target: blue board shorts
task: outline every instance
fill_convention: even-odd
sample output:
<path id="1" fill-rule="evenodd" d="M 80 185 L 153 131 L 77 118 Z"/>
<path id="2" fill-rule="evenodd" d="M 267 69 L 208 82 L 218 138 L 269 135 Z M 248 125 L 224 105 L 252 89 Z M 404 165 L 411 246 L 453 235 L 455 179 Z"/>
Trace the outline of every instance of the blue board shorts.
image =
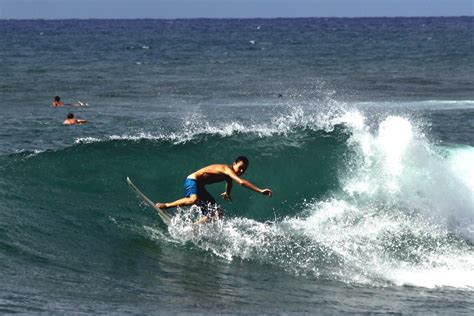
<path id="1" fill-rule="evenodd" d="M 199 198 L 199 191 L 197 181 L 193 179 L 186 178 L 183 185 L 184 189 L 184 195 L 185 197 L 189 197 L 194 194 L 198 195 Z"/>
<path id="2" fill-rule="evenodd" d="M 197 205 L 201 208 L 203 215 L 207 215 L 211 209 L 215 209 L 219 208 L 219 206 L 211 194 L 207 191 L 203 185 L 199 185 L 195 179 L 186 178 L 183 185 L 184 191 L 184 196 L 189 197 L 195 193 L 198 197 L 198 201 Z"/>

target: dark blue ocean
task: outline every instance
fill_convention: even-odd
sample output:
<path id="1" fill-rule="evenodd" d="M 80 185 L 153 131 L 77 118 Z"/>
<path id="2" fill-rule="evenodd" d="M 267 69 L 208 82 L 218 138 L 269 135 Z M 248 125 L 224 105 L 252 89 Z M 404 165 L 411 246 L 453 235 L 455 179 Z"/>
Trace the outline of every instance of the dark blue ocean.
<path id="1" fill-rule="evenodd" d="M 474 313 L 474 17 L 447 18 L 346 18 L 182 20 L 0 20 L 0 313 L 97 314 L 407 314 L 469 315 Z M 225 210 L 224 220 L 197 227 L 189 225 L 197 212 L 196 207 L 171 210 L 172 225 L 168 226 L 126 186 L 127 175 L 154 201 L 169 202 L 182 196 L 182 182 L 188 174 L 209 163 L 230 163 L 240 154 L 248 157 L 251 165 L 243 177 L 260 187 L 273 189 L 272 199 L 234 185 L 231 202 L 222 201 L 223 183 L 208 188 Z M 67 113 L 90 122 L 84 125 L 63 126 Z M 56 94 L 68 105 L 54 109 L 51 104 Z"/>

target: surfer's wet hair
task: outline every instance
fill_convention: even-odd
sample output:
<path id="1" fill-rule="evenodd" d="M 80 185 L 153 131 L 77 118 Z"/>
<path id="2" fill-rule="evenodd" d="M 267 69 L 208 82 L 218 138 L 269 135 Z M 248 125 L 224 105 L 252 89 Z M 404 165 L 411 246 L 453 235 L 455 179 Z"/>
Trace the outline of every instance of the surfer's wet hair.
<path id="1" fill-rule="evenodd" d="M 60 101 L 60 97 L 59 96 L 55 96 L 54 99 L 55 101 L 59 102 Z"/>
<path id="2" fill-rule="evenodd" d="M 235 163 L 239 163 L 237 162 L 241 161 L 247 166 L 249 165 L 249 161 L 247 157 L 243 156 L 240 156 L 236 158 Z"/>
<path id="3" fill-rule="evenodd" d="M 67 116 L 67 119 L 73 119 L 74 117 L 73 113 L 69 113 Z"/>

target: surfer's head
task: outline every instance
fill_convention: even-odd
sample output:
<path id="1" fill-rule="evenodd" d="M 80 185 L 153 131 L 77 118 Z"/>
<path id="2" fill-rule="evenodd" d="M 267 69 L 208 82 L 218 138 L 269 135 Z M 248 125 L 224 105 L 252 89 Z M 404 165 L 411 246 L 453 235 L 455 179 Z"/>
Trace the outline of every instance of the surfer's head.
<path id="1" fill-rule="evenodd" d="M 55 102 L 59 102 L 60 101 L 60 97 L 59 96 L 55 96 L 54 99 Z"/>
<path id="2" fill-rule="evenodd" d="M 73 113 L 69 113 L 67 116 L 67 119 L 73 119 L 74 117 Z"/>
<path id="3" fill-rule="evenodd" d="M 235 173 L 239 176 L 243 174 L 246 170 L 249 164 L 249 161 L 247 157 L 243 156 L 239 156 L 234 162 L 232 166 L 233 169 Z"/>

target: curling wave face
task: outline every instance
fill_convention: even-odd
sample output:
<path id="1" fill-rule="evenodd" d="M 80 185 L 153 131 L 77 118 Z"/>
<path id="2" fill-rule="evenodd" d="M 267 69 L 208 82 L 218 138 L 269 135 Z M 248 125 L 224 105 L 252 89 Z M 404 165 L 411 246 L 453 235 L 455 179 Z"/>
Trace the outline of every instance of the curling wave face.
<path id="1" fill-rule="evenodd" d="M 470 146 L 459 148 L 433 146 L 424 134 L 422 124 L 400 115 L 389 115 L 370 122 L 364 113 L 356 110 L 339 110 L 332 113 L 309 113 L 297 107 L 290 114 L 272 119 L 270 123 L 246 126 L 241 123 L 214 124 L 197 121 L 189 122 L 186 132 L 163 135 L 144 134 L 78 139 L 74 145 L 63 149 L 18 153 L 2 157 L 1 167 L 4 175 L 0 184 L 0 191 L 8 209 L 3 211 L 7 216 L 3 229 L 8 237 L 2 242 L 16 252 L 80 269 L 75 262 L 87 253 L 83 250 L 67 253 L 76 243 L 85 244 L 91 262 L 99 262 L 110 245 L 137 235 L 158 242 L 187 244 L 230 260 L 238 258 L 272 264 L 292 273 L 352 283 L 385 284 L 406 284 L 429 287 L 446 286 L 474 289 L 473 269 L 474 209 L 471 159 L 474 152 Z M 186 174 L 204 164 L 229 160 L 241 153 L 253 158 L 246 178 L 274 190 L 274 199 L 265 199 L 238 188 L 234 189 L 234 204 L 224 204 L 227 218 L 223 221 L 195 228 L 189 226 L 192 209 L 179 209 L 167 234 L 149 209 L 137 213 L 137 202 L 124 183 L 125 176 L 131 176 L 153 200 L 172 199 L 181 196 L 181 181 Z M 211 192 L 217 196 L 223 188 L 211 185 Z M 64 234 L 59 242 L 52 235 L 55 230 Z"/>

